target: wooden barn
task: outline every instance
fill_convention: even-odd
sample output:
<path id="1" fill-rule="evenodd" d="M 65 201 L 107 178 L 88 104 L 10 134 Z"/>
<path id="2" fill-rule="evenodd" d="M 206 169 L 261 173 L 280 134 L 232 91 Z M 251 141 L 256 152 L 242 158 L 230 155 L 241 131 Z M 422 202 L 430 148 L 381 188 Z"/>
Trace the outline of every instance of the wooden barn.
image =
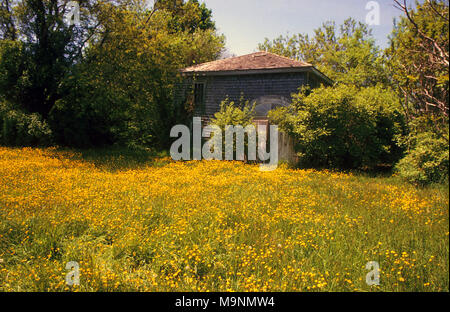
<path id="1" fill-rule="evenodd" d="M 292 99 L 291 95 L 298 92 L 301 86 L 308 85 L 313 88 L 321 85 L 331 85 L 332 81 L 312 65 L 268 52 L 258 52 L 242 56 L 229 58 L 196 65 L 180 70 L 185 79 L 181 86 L 176 90 L 175 99 L 181 101 L 186 101 L 189 93 L 191 95 L 194 109 L 194 117 L 202 117 L 205 122 L 220 110 L 220 103 L 227 98 L 237 104 L 242 96 L 252 104 L 256 101 L 255 114 L 255 123 L 269 126 L 267 113 L 276 107 L 289 105 Z M 279 159 L 292 163 L 296 162 L 292 139 L 287 135 L 280 132 L 279 143 Z"/>

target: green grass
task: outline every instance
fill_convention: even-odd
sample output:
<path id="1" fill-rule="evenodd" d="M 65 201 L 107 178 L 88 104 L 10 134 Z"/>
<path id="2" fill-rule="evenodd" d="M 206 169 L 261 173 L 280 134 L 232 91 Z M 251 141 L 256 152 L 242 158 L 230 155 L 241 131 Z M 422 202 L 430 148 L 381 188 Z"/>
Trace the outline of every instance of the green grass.
<path id="1" fill-rule="evenodd" d="M 378 174 L 348 173 L 280 168 L 272 172 L 260 172 L 256 166 L 233 162 L 172 162 L 166 155 L 143 151 L 103 150 L 76 151 L 51 149 L 22 149 L 0 148 L 0 291 L 11 291 L 449 291 L 449 251 L 448 186 L 436 185 L 420 189 L 386 173 Z M 382 269 L 380 286 L 367 286 L 366 280 L 368 261 L 377 261 Z M 80 286 L 66 286 L 66 263 L 76 261 L 80 266 Z"/>

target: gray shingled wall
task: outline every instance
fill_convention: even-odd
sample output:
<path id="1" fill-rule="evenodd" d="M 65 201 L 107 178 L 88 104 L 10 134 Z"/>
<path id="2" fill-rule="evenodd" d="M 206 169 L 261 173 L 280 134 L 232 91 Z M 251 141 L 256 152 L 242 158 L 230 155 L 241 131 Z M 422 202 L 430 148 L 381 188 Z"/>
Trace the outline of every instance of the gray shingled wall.
<path id="1" fill-rule="evenodd" d="M 203 77 L 197 77 L 196 82 L 205 82 L 205 106 L 203 111 L 201 107 L 196 107 L 195 115 L 200 116 L 212 116 L 219 111 L 221 102 L 227 97 L 232 101 L 238 103 L 242 93 L 245 99 L 251 101 L 263 96 L 275 95 L 284 97 L 291 101 L 291 94 L 298 92 L 299 87 L 306 84 L 306 80 L 307 74 L 303 72 L 301 73 L 266 74 L 250 75 L 211 76 Z M 192 78 L 187 78 L 184 83 L 179 85 L 176 91 L 175 96 L 176 100 L 181 102 L 185 101 L 189 89 L 193 84 Z"/>

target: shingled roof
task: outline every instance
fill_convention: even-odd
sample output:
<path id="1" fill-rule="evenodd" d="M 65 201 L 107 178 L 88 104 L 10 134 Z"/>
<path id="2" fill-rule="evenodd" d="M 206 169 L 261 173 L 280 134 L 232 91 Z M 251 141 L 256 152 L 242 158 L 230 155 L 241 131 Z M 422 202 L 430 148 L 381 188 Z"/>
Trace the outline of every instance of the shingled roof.
<path id="1" fill-rule="evenodd" d="M 192 66 L 181 70 L 182 73 L 199 73 L 241 71 L 266 70 L 285 69 L 301 69 L 314 67 L 312 65 L 305 62 L 295 60 L 267 52 L 257 52 L 251 54 L 235 57 L 209 62 Z"/>

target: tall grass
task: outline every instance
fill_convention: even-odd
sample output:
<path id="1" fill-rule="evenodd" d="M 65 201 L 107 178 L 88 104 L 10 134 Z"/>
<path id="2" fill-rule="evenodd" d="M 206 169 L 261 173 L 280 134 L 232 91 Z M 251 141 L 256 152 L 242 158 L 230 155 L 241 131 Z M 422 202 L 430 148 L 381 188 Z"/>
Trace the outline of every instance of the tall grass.
<path id="1" fill-rule="evenodd" d="M 0 148 L 0 290 L 5 291 L 449 291 L 449 187 L 437 186 L 419 189 L 395 177 L 373 177 L 324 171 L 279 169 L 272 172 L 259 172 L 258 167 L 235 162 L 178 162 L 144 153 L 58 151 L 54 149 L 18 149 Z M 66 286 L 66 262 L 75 261 L 80 265 L 80 286 Z M 368 261 L 378 261 L 381 269 L 380 286 L 366 285 Z"/>

